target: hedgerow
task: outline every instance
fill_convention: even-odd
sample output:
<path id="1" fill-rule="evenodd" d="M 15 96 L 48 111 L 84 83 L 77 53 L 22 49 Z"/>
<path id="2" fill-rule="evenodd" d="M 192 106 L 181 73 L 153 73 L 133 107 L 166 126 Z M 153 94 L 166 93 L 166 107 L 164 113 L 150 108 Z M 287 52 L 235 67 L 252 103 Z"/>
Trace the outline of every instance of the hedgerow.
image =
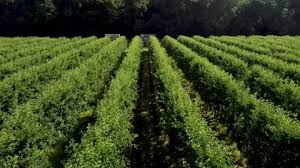
<path id="1" fill-rule="evenodd" d="M 74 167 L 101 167 L 106 168 L 113 167 L 125 167 L 129 166 L 129 161 L 125 154 L 129 154 L 132 147 L 133 141 L 136 136 L 133 132 L 133 126 L 131 122 L 133 119 L 133 115 L 138 97 L 138 80 L 142 49 L 143 45 L 141 38 L 137 36 L 132 41 L 129 47 L 126 51 L 126 55 L 114 79 L 112 80 L 109 88 L 103 99 L 98 105 L 96 112 L 96 123 L 90 126 L 84 136 L 80 144 L 76 147 L 72 156 L 64 166 L 69 168 Z"/>
<path id="2" fill-rule="evenodd" d="M 20 71 L 0 82 L 0 112 L 1 120 L 5 120 L 5 117 L 11 113 L 16 106 L 36 97 L 39 93 L 43 91 L 47 85 L 51 85 L 53 81 L 60 78 L 67 70 L 72 69 L 76 67 L 83 61 L 93 55 L 93 52 L 98 52 L 105 44 L 109 43 L 109 39 L 105 38 L 97 40 L 93 38 L 89 39 L 84 40 L 86 44 L 72 50 L 66 51 L 62 50 L 60 54 L 49 62 Z"/>
<path id="3" fill-rule="evenodd" d="M 218 42 L 211 39 L 205 38 L 199 36 L 195 37 L 199 42 L 187 37 L 181 36 L 178 39 L 179 41 L 195 50 L 199 54 L 208 58 L 211 62 L 220 67 L 238 79 L 243 81 L 250 88 L 253 93 L 256 93 L 262 98 L 270 100 L 274 103 L 295 114 L 296 118 L 299 114 L 300 102 L 299 90 L 299 86 L 292 81 L 283 79 L 278 75 L 258 65 L 255 65 L 248 67 L 246 63 L 242 64 L 237 61 L 232 60 L 231 62 L 229 58 L 235 58 L 231 55 L 222 51 L 212 47 L 210 48 L 204 44 L 213 45 L 211 46 L 218 45 L 220 49 L 222 46 L 226 49 L 226 45 L 223 45 Z M 240 76 L 236 76 L 236 71 L 240 71 Z M 229 62 L 230 61 L 230 64 L 223 63 L 222 60 Z M 221 59 L 216 61 L 211 58 Z"/>
<path id="4" fill-rule="evenodd" d="M 195 160 L 194 164 L 198 167 L 233 167 L 232 161 L 227 153 L 225 145 L 216 139 L 212 130 L 207 125 L 203 118 L 200 117 L 199 112 L 199 108 L 195 105 L 182 85 L 182 80 L 178 74 L 176 74 L 167 55 L 165 50 L 160 45 L 158 39 L 152 36 L 150 39 L 150 45 L 154 58 L 153 58 L 156 71 L 156 75 L 162 83 L 164 91 L 160 94 L 167 108 L 165 112 L 163 112 L 162 117 L 165 129 L 170 134 L 175 134 L 180 132 L 180 130 L 184 130 L 188 137 L 186 144 L 192 148 L 196 154 L 196 156 L 192 155 L 193 151 L 188 152 L 191 156 L 184 156 L 188 160 Z M 193 166 L 192 162 L 188 165 L 181 165 L 187 167 Z M 188 158 L 190 157 L 196 157 L 194 158 Z"/>
<path id="5" fill-rule="evenodd" d="M 47 87 L 37 98 L 17 107 L 12 115 L 4 121 L 0 135 L 0 161 L 1 167 L 16 167 L 19 165 L 26 167 L 55 167 L 61 165 L 61 156 L 64 152 L 64 144 L 72 139 L 81 122 L 81 113 L 93 110 L 94 106 L 102 92 L 107 82 L 109 81 L 114 70 L 118 65 L 127 46 L 127 41 L 125 37 L 122 37 L 105 46 L 100 51 L 84 62 L 77 68 L 63 75 L 62 79 L 58 80 Z M 94 53 L 89 47 L 89 52 Z M 96 45 L 94 47 L 98 48 L 100 46 Z"/>
<path id="6" fill-rule="evenodd" d="M 197 41 L 191 38 L 183 36 L 178 36 L 178 41 L 184 44 L 198 53 L 202 53 L 205 56 L 213 63 L 222 67 L 225 71 L 229 72 L 235 77 L 239 79 L 244 79 L 248 77 L 248 68 L 246 63 L 230 54 L 224 52 L 213 47 L 211 47 L 207 45 Z"/>
<path id="7" fill-rule="evenodd" d="M 205 100 L 221 112 L 216 114 L 226 125 L 231 131 L 231 135 L 234 140 L 239 143 L 238 147 L 247 154 L 252 165 L 260 167 L 263 166 L 277 165 L 291 164 L 296 164 L 298 156 L 296 151 L 299 151 L 300 133 L 300 126 L 299 122 L 288 117 L 282 109 L 278 108 L 267 102 L 256 99 L 254 95 L 249 94 L 249 91 L 245 88 L 243 84 L 235 80 L 229 75 L 211 63 L 205 58 L 198 55 L 168 36 L 164 38 L 163 43 L 172 57 L 176 60 L 178 64 L 186 74 L 188 78 L 192 80 L 199 91 Z"/>
<path id="8" fill-rule="evenodd" d="M 74 38 L 69 42 L 61 41 L 59 38 L 56 44 L 56 42 L 51 43 L 54 44 L 46 47 L 49 47 L 40 52 L 33 54 L 29 54 L 14 61 L 3 64 L 0 67 L 0 80 L 2 80 L 21 70 L 44 63 L 54 58 L 62 53 L 73 49 L 71 48 L 76 48 L 81 46 L 79 45 L 83 45 L 87 42 L 95 38 L 91 38 L 83 39 L 78 38 Z"/>
<path id="9" fill-rule="evenodd" d="M 241 49 L 238 47 L 227 45 L 227 47 L 221 46 L 223 45 L 217 45 L 217 44 L 213 46 L 215 47 L 229 53 L 234 55 L 239 58 L 247 62 L 249 65 L 258 64 L 268 68 L 279 74 L 284 78 L 289 78 L 293 80 L 297 83 L 299 83 L 300 81 L 300 65 L 296 64 L 290 64 L 281 60 L 273 58 L 267 55 L 258 54 L 253 52 L 251 52 Z M 218 37 L 214 39 L 218 40 Z"/>
<path id="10" fill-rule="evenodd" d="M 33 54 L 40 52 L 48 48 L 48 47 L 52 47 L 56 45 L 57 41 L 59 43 L 64 43 L 68 41 L 70 41 L 69 40 L 65 38 L 61 38 L 57 39 L 45 38 L 47 39 L 41 39 L 41 40 L 36 42 L 33 44 L 26 45 L 22 44 L 22 46 L 14 48 L 10 48 L 10 46 L 7 51 L 3 52 L 1 52 L 0 61 L 0 65 L 1 65 L 8 62 L 13 61 L 20 58 Z"/>

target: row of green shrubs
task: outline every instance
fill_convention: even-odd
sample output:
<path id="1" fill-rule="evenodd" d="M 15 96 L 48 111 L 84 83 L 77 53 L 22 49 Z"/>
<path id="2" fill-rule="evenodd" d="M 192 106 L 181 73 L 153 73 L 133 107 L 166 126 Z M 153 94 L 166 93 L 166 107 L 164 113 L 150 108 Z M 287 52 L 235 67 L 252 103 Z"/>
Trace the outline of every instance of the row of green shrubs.
<path id="1" fill-rule="evenodd" d="M 249 65 L 258 64 L 268 68 L 279 74 L 284 78 L 289 78 L 293 80 L 297 83 L 299 83 L 300 81 L 300 65 L 296 64 L 288 63 L 279 59 L 273 58 L 270 56 L 253 52 L 248 51 L 235 46 L 228 45 L 225 47 L 217 45 L 214 46 L 214 47 L 227 52 L 234 55 L 239 58 L 247 62 Z M 217 40 L 221 40 L 218 38 L 213 38 L 213 39 Z"/>
<path id="2" fill-rule="evenodd" d="M 69 148 L 68 144 L 80 134 L 81 130 L 84 130 L 80 116 L 84 113 L 92 111 L 100 98 L 101 98 L 107 84 L 110 81 L 114 71 L 118 66 L 123 57 L 123 53 L 127 47 L 127 41 L 125 37 L 120 38 L 105 46 L 99 51 L 88 48 L 88 53 L 97 53 L 82 63 L 75 69 L 64 74 L 60 80 L 52 83 L 39 94 L 36 99 L 32 99 L 24 104 L 17 107 L 14 112 L 3 124 L 0 134 L 0 167 L 56 167 L 61 166 L 61 163 Z M 99 48 L 99 43 L 93 47 Z"/>
<path id="3" fill-rule="evenodd" d="M 298 45 L 300 44 L 299 40 L 298 43 L 296 37 L 277 37 L 273 36 L 273 38 L 266 36 L 268 37 L 256 38 L 259 36 L 250 36 L 249 41 L 253 43 L 257 42 L 255 43 L 258 45 L 260 45 L 270 49 L 274 52 L 272 53 L 283 53 L 287 54 L 287 56 L 291 55 L 292 56 L 299 56 L 300 52 L 299 50 L 299 46 Z"/>
<path id="4" fill-rule="evenodd" d="M 230 134 L 234 141 L 238 143 L 238 147 L 247 154 L 250 162 L 254 167 L 279 166 L 296 165 L 298 158 L 299 160 L 300 126 L 299 122 L 292 119 L 286 115 L 282 109 L 278 108 L 267 102 L 258 99 L 245 88 L 244 84 L 235 80 L 229 75 L 218 67 L 209 62 L 206 58 L 200 56 L 171 37 L 168 36 L 164 38 L 163 43 L 169 53 L 177 62 L 179 66 L 185 73 L 188 79 L 192 81 L 204 100 L 209 104 L 216 109 L 217 113 L 215 115 L 230 129 Z"/>
<path id="5" fill-rule="evenodd" d="M 128 156 L 132 147 L 134 139 L 136 136 L 133 131 L 133 127 L 132 123 L 134 114 L 134 110 L 136 107 L 138 96 L 138 82 L 141 59 L 141 55 L 143 46 L 143 42 L 141 38 L 137 36 L 132 41 L 129 47 L 126 51 L 126 56 L 110 85 L 104 97 L 98 105 L 96 112 L 96 123 L 90 126 L 82 139 L 81 143 L 77 145 L 72 156 L 64 166 L 70 168 L 86 167 L 84 168 L 91 167 L 91 168 L 98 167 L 108 168 L 123 167 L 128 167 L 129 163 Z"/>
<path id="6" fill-rule="evenodd" d="M 289 111 L 297 117 L 299 117 L 300 111 L 300 87 L 292 81 L 283 79 L 278 75 L 269 70 L 262 67 L 258 65 L 253 65 L 249 67 L 246 63 L 232 55 L 214 47 L 215 46 L 226 48 L 226 45 L 208 38 L 204 38 L 196 35 L 195 39 L 183 36 L 179 36 L 177 40 L 203 56 L 207 57 L 209 61 L 225 70 L 227 72 L 231 74 L 236 78 L 244 82 L 250 89 L 252 93 L 257 93 L 259 97 L 270 100 L 275 104 L 280 106 Z"/>
<path id="7" fill-rule="evenodd" d="M 11 48 L 6 52 L 1 52 L 0 61 L 0 65 L 8 62 L 13 61 L 20 58 L 25 57 L 32 54 L 40 52 L 46 49 L 52 48 L 52 47 L 56 46 L 56 43 L 65 43 L 69 41 L 69 39 L 63 38 L 53 39 L 49 38 L 48 40 L 48 38 L 43 40 L 33 43 L 35 44 L 23 45 L 22 43 L 21 47 Z"/>
<path id="8" fill-rule="evenodd" d="M 233 45 L 237 46 L 243 49 L 257 53 L 266 55 L 285 61 L 289 63 L 294 63 L 298 64 L 300 63 L 300 59 L 296 53 L 295 55 L 295 50 L 283 46 L 281 45 L 285 42 L 281 42 L 280 44 L 273 43 L 275 42 L 270 38 L 263 39 L 252 37 L 247 38 L 243 36 L 239 37 L 230 37 L 224 36 L 226 37 L 214 37 L 218 40 L 221 41 L 226 44 Z"/>
<path id="9" fill-rule="evenodd" d="M 202 40 L 203 37 L 194 37 L 197 39 L 197 40 L 185 36 L 178 36 L 178 41 L 182 43 L 198 53 L 200 53 L 204 56 L 205 56 L 213 63 L 222 67 L 225 71 L 230 72 L 233 76 L 234 77 L 240 79 L 246 79 L 248 75 L 247 76 L 248 71 L 248 67 L 247 63 L 246 63 L 240 59 L 228 53 L 226 53 L 221 50 L 219 50 L 212 46 L 206 45 L 209 41 L 205 39 L 205 42 L 200 42 L 196 41 L 198 40 Z M 222 45 L 221 43 L 218 45 Z M 226 47 L 226 45 L 223 46 Z"/>
<path id="10" fill-rule="evenodd" d="M 0 68 L 0 80 L 2 80 L 12 75 L 13 74 L 30 67 L 45 63 L 50 60 L 54 58 L 62 53 L 67 52 L 67 51 L 72 49 L 73 48 L 77 48 L 89 41 L 90 41 L 90 38 L 82 39 L 78 38 L 74 38 L 69 41 L 58 40 L 57 42 L 53 42 L 54 46 L 49 46 L 44 50 L 40 52 L 34 53 L 28 55 L 7 63 L 1 65 Z"/>
<path id="11" fill-rule="evenodd" d="M 45 39 L 49 39 L 49 37 L 0 37 L 0 49 L 8 47 L 18 47 L 20 45 L 29 45 L 34 42 L 38 42 Z"/>
<path id="12" fill-rule="evenodd" d="M 94 52 L 98 52 L 102 47 L 111 41 L 107 38 L 103 38 L 98 40 L 94 38 L 89 39 L 84 39 L 84 45 L 77 48 L 72 48 L 68 51 L 63 51 L 50 61 L 43 64 L 37 66 L 33 66 L 27 69 L 22 70 L 16 73 L 0 82 L 0 115 L 2 120 L 5 120 L 6 115 L 10 114 L 14 109 L 17 106 L 29 100 L 37 97 L 41 92 L 45 90 L 47 85 L 52 85 L 53 82 L 61 77 L 65 72 L 78 66 L 81 62 L 85 60 L 94 54 Z"/>
<path id="13" fill-rule="evenodd" d="M 214 167 L 214 168 L 234 167 L 233 161 L 230 157 L 226 146 L 220 141 L 216 139 L 215 134 L 208 126 L 204 119 L 199 115 L 200 109 L 192 100 L 190 96 L 183 86 L 183 80 L 172 67 L 171 61 L 165 50 L 161 45 L 158 39 L 152 36 L 150 39 L 150 48 L 153 55 L 155 74 L 160 82 L 162 86 L 162 88 L 159 94 L 161 99 L 166 107 L 166 111 L 162 112 L 161 117 L 162 128 L 170 135 L 174 135 L 178 136 L 178 139 L 184 139 L 186 146 L 181 149 L 177 149 L 178 151 L 183 150 L 188 150 L 183 157 L 182 163 L 177 163 L 177 166 L 182 167 Z M 186 133 L 187 138 L 183 138 Z M 170 143 L 174 145 L 179 145 L 177 144 Z M 175 147 L 180 148 L 180 145 Z M 180 152 L 175 152 L 175 155 Z M 177 141 L 178 144 L 180 140 Z"/>
<path id="14" fill-rule="evenodd" d="M 272 50 L 268 48 L 255 44 L 248 42 L 248 43 L 245 41 L 251 41 L 245 38 L 247 37 L 239 36 L 234 37 L 228 36 L 211 36 L 210 40 L 211 39 L 214 39 L 220 42 L 230 45 L 236 46 L 242 49 L 247 50 L 251 52 L 254 52 L 258 54 L 263 54 L 267 55 L 273 52 L 272 51 Z M 198 37 L 200 37 L 199 35 Z"/>
<path id="15" fill-rule="evenodd" d="M 57 40 L 53 39 L 52 40 L 47 37 L 45 38 L 30 37 L 26 38 L 9 38 L 1 39 L 0 42 L 0 57 L 7 57 L 8 52 L 9 53 L 13 53 L 20 50 L 25 49 L 30 46 L 39 46 L 42 41 L 55 41 Z"/>

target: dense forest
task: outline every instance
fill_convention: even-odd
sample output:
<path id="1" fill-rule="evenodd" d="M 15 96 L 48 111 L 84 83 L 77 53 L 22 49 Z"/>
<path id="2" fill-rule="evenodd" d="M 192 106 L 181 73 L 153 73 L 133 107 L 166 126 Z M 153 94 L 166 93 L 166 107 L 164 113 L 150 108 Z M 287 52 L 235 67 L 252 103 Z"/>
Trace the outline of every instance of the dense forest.
<path id="1" fill-rule="evenodd" d="M 300 0 L 0 0 L 0 36 L 30 35 L 71 36 L 80 35 L 84 36 L 91 35 L 100 35 L 104 33 L 119 33 L 129 35 L 144 33 L 167 34 L 173 35 L 182 34 L 218 35 L 223 34 L 234 35 L 241 34 L 245 35 L 254 34 L 259 34 L 263 35 L 268 34 L 282 35 L 287 34 L 293 35 L 300 34 Z"/>

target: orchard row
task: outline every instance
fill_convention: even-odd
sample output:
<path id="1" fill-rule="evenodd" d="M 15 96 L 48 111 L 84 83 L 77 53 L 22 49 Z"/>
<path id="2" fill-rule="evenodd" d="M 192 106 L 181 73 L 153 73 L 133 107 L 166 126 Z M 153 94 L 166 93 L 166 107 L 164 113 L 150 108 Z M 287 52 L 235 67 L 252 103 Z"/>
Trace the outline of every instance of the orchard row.
<path id="1" fill-rule="evenodd" d="M 0 167 L 162 167 L 298 167 L 300 163 L 300 38 L 289 36 L 265 36 L 235 37 L 225 36 L 204 38 L 200 36 L 188 37 L 180 35 L 177 39 L 167 36 L 160 40 L 154 36 L 141 38 L 137 36 L 130 40 L 123 36 L 112 40 L 107 37 L 65 38 L 30 37 L 26 38 L 0 38 Z"/>

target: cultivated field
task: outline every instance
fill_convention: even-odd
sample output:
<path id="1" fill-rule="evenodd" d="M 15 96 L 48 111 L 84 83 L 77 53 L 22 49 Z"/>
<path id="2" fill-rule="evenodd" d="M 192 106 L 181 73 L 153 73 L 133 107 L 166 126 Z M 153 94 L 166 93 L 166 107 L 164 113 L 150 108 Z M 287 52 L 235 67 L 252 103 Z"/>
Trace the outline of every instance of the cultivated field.
<path id="1" fill-rule="evenodd" d="M 160 40 L 154 36 L 142 39 L 139 35 L 131 39 L 122 36 L 114 40 L 94 37 L 82 38 L 54 38 L 42 37 L 12 38 L 0 37 L 0 167 L 40 168 L 53 167 L 101 167 L 105 168 L 126 167 L 138 168 L 143 167 L 209 167 L 214 168 L 243 167 L 300 167 L 300 36 L 253 36 L 247 37 L 213 36 L 206 38 L 199 36 L 179 36 L 177 39 L 167 36 Z"/>

